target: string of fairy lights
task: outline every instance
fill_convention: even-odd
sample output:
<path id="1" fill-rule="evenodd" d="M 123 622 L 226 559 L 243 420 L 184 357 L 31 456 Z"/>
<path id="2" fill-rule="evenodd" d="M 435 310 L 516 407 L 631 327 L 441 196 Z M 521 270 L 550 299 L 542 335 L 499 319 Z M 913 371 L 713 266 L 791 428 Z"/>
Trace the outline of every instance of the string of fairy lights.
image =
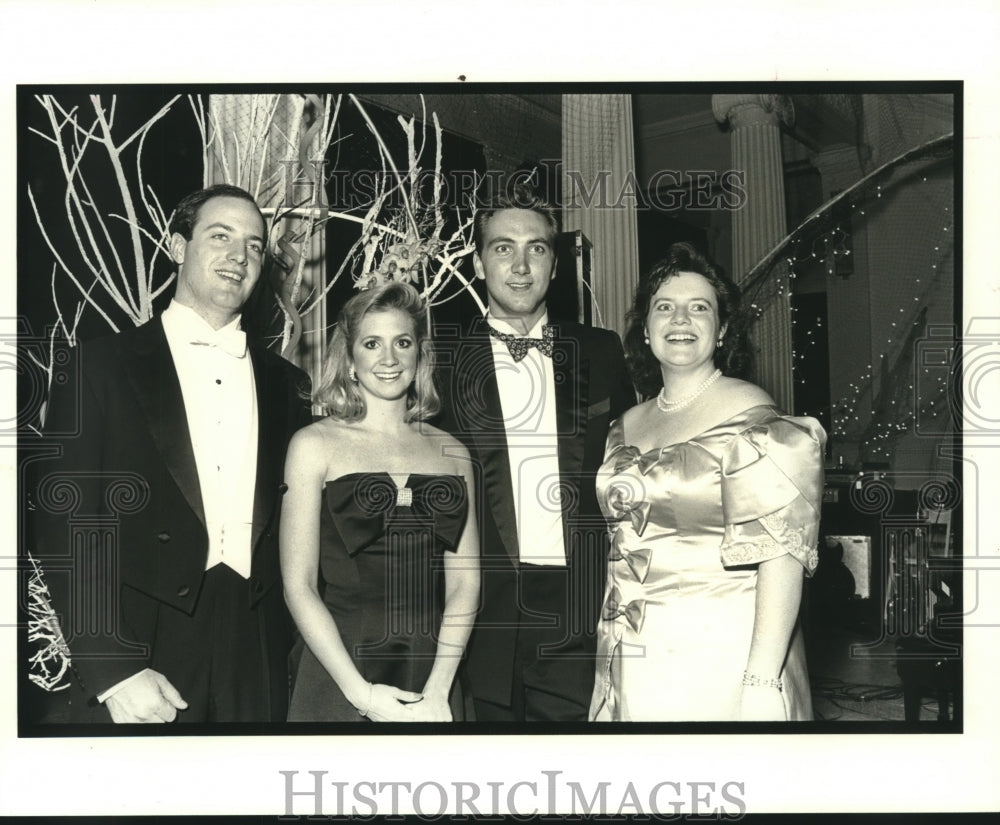
<path id="1" fill-rule="evenodd" d="M 830 405 L 831 437 L 841 442 L 858 442 L 860 458 L 871 461 L 890 460 L 897 439 L 919 427 L 938 434 L 945 429 L 952 378 L 951 358 L 919 359 L 915 350 L 941 270 L 949 271 L 953 248 L 954 222 L 951 207 L 943 206 L 943 221 L 937 225 L 938 237 L 934 239 L 926 263 L 919 266 L 912 280 L 912 293 L 887 315 L 880 311 L 881 316 L 894 318 L 880 329 L 872 329 L 872 346 L 878 353 L 847 386 L 847 391 Z M 805 371 L 811 357 L 809 350 L 825 337 L 824 319 L 813 312 L 801 312 L 791 303 L 792 283 L 800 271 L 822 265 L 827 277 L 849 276 L 853 240 L 851 226 L 868 219 L 862 195 L 842 207 L 839 218 L 814 234 L 795 239 L 777 263 L 784 264 L 757 288 L 750 310 L 754 318 L 760 318 L 771 299 L 784 299 L 790 308 L 794 339 L 798 345 L 792 350 L 792 366 L 796 384 L 803 386 L 809 381 Z M 883 183 L 877 183 L 867 196 L 876 200 L 883 198 Z M 875 379 L 880 378 L 880 390 L 875 389 Z M 921 183 L 926 184 L 929 177 L 922 176 Z"/>

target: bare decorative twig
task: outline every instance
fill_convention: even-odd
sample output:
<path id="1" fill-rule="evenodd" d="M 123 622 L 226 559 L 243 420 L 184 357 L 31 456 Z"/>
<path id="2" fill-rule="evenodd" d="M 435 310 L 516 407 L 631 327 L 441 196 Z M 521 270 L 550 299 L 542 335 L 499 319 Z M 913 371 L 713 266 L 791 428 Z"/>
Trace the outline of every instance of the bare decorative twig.
<path id="1" fill-rule="evenodd" d="M 55 146 L 65 181 L 64 213 L 84 270 L 90 274 L 84 277 L 56 248 L 44 224 L 33 193 L 29 187 L 29 200 L 42 236 L 62 271 L 81 294 L 84 305 L 94 308 L 114 332 L 119 328 L 99 298 L 104 295 L 136 326 L 152 317 L 152 301 L 164 286 L 153 287 L 152 272 L 157 255 L 166 252 L 166 218 L 155 196 L 146 197 L 142 169 L 142 149 L 150 129 L 166 115 L 178 98 L 174 96 L 150 118 L 121 141 L 114 136 L 116 100 L 113 96 L 107 105 L 96 95 L 90 98 L 94 121 L 86 125 L 79 107 L 67 110 L 51 94 L 36 97 L 48 117 L 50 132 L 33 131 Z M 81 164 L 91 147 L 103 149 L 103 157 L 110 166 L 123 214 L 99 204 L 81 171 Z M 131 258 L 128 262 L 123 258 L 109 228 L 107 216 L 123 221 L 126 227 Z M 136 140 L 138 144 L 133 174 L 126 170 L 124 152 Z M 134 190 L 146 212 L 146 219 L 139 219 Z M 156 235 L 143 225 L 148 222 L 156 229 Z"/>
<path id="2" fill-rule="evenodd" d="M 392 172 L 393 184 L 389 187 L 383 175 L 378 178 L 379 187 L 363 223 L 362 234 L 363 253 L 360 272 L 355 278 L 356 287 L 366 288 L 388 280 L 405 280 L 418 285 L 429 307 L 443 303 L 451 298 L 442 293 L 454 277 L 475 299 L 481 310 L 486 308 L 456 265 L 473 250 L 472 233 L 475 213 L 474 198 L 468 205 L 470 215 L 449 238 L 443 238 L 446 206 L 442 199 L 443 187 L 442 131 L 436 114 L 432 114 L 436 140 L 433 193 L 429 204 L 423 205 L 419 189 L 421 178 L 421 158 L 426 142 L 426 111 L 422 115 L 421 146 L 417 147 L 415 118 L 397 118 L 407 140 L 407 163 L 405 175 L 401 173 L 382 136 L 358 99 L 351 94 L 350 100 L 358 109 L 375 139 L 383 162 L 383 172 Z M 390 196 L 399 194 L 402 206 L 388 206 Z"/>
<path id="3" fill-rule="evenodd" d="M 348 95 L 373 136 L 382 164 L 374 195 L 363 216 L 350 209 L 332 209 L 325 203 L 323 176 L 315 174 L 334 142 L 342 95 L 247 95 L 246 123 L 238 132 L 223 128 L 219 113 L 194 94 L 187 97 L 201 141 L 206 183 L 210 178 L 210 161 L 225 181 L 247 188 L 261 204 L 283 203 L 268 210 L 273 214 L 272 230 L 283 220 L 285 232 L 273 241 L 283 273 L 272 278 L 278 284 L 284 318 L 280 344 L 284 353 L 293 348 L 301 333 L 301 316 L 314 309 L 346 271 L 360 288 L 388 279 L 405 279 L 417 285 L 430 306 L 453 298 L 452 283 L 471 293 L 482 310 L 483 304 L 459 270 L 460 261 L 472 252 L 473 200 L 467 217 L 449 237 L 444 237 L 447 205 L 443 201 L 442 127 L 435 113 L 430 115 L 435 141 L 434 178 L 430 203 L 423 204 L 421 159 L 428 141 L 428 115 L 422 108 L 419 137 L 415 118 L 398 117 L 408 147 L 405 167 L 398 164 L 371 117 L 356 96 Z M 93 119 L 88 121 L 80 107 L 67 108 L 50 95 L 36 97 L 48 117 L 49 131 L 32 130 L 56 148 L 66 184 L 64 211 L 80 263 L 74 263 L 56 248 L 29 187 L 29 198 L 39 229 L 61 272 L 81 296 L 75 318 L 86 308 L 94 309 L 114 332 L 120 329 L 110 307 L 138 326 L 151 318 L 153 301 L 174 281 L 173 272 L 155 283 L 153 272 L 160 255 L 167 255 L 169 217 L 143 175 L 142 158 L 149 131 L 170 111 L 180 96 L 175 96 L 123 140 L 115 135 L 116 98 L 90 97 Z M 322 283 L 304 290 L 304 274 L 311 237 L 331 219 L 361 224 L 360 237 Z M 97 153 L 109 164 L 121 209 L 99 204 L 81 171 L 82 159 Z M 284 172 L 296 160 L 313 185 L 312 203 L 284 204 Z M 126 229 L 128 256 L 123 256 L 107 221 L 114 220 Z M 134 170 L 125 161 L 123 151 L 135 144 Z M 57 330 L 66 330 L 57 306 Z"/>
<path id="4" fill-rule="evenodd" d="M 70 668 L 70 652 L 61 630 L 57 616 L 51 607 L 49 592 L 39 565 L 29 553 L 28 559 L 33 569 L 27 585 L 28 597 L 28 642 L 39 647 L 29 659 L 29 680 L 46 691 L 64 690 L 70 685 L 66 677 Z"/>

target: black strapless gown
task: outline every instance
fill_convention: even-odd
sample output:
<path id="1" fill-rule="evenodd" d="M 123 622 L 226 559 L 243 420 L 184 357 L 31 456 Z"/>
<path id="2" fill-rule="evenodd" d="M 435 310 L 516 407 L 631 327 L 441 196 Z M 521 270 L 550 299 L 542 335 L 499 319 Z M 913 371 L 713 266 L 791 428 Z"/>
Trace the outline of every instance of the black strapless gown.
<path id="1" fill-rule="evenodd" d="M 323 599 L 358 670 L 366 680 L 420 693 L 434 664 L 445 594 L 443 553 L 455 551 L 467 517 L 468 497 L 464 479 L 460 476 L 411 474 L 405 487 L 398 488 L 388 473 L 350 473 L 326 484 L 320 523 L 320 586 Z M 305 646 L 297 668 L 289 710 L 288 721 L 367 722 L 360 716 L 310 650 Z M 457 679 L 450 698 L 454 719 L 462 719 L 462 699 Z"/>

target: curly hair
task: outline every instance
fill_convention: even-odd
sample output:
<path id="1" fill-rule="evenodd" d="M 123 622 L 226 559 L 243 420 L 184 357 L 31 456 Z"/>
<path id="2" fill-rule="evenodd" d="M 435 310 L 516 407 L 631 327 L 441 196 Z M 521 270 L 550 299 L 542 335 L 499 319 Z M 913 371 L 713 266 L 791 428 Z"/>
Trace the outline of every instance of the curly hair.
<path id="1" fill-rule="evenodd" d="M 701 275 L 712 285 L 717 299 L 720 325 L 726 325 L 721 345 L 716 348 L 713 358 L 715 365 L 727 376 L 746 377 L 751 361 L 747 324 L 739 287 L 705 256 L 688 243 L 679 242 L 672 245 L 663 259 L 658 262 L 641 279 L 634 296 L 633 305 L 626 317 L 627 329 L 623 341 L 628 369 L 638 391 L 645 397 L 650 397 L 662 388 L 662 375 L 660 366 L 645 338 L 645 326 L 653 296 L 665 281 L 683 272 L 691 272 Z"/>
<path id="2" fill-rule="evenodd" d="M 403 282 L 391 282 L 362 292 L 348 300 L 341 310 L 324 359 L 320 379 L 311 399 L 328 415 L 346 422 L 362 420 L 366 414 L 365 402 L 355 382 L 349 379 L 349 369 L 353 362 L 352 353 L 363 318 L 369 313 L 396 310 L 406 313 L 412 319 L 418 351 L 418 364 L 414 382 L 408 388 L 405 421 L 427 420 L 440 412 L 441 402 L 433 381 L 432 341 L 429 335 L 424 303 L 414 287 Z"/>

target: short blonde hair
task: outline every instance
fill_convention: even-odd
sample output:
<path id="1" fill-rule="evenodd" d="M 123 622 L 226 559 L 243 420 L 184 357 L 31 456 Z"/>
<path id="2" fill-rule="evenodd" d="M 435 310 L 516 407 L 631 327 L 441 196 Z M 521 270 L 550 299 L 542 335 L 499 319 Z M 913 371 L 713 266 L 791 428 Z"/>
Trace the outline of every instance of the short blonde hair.
<path id="1" fill-rule="evenodd" d="M 351 355 L 362 320 L 368 313 L 400 309 L 409 316 L 413 322 L 418 354 L 417 369 L 414 382 L 408 387 L 406 421 L 430 419 L 440 411 L 441 403 L 434 384 L 432 344 L 428 331 L 425 303 L 413 286 L 400 282 L 389 282 L 383 285 L 362 292 L 347 301 L 341 310 L 325 356 L 321 375 L 312 397 L 313 402 L 322 408 L 325 414 L 344 421 L 357 421 L 365 418 L 366 410 L 364 400 L 355 382 L 350 379 L 349 372 L 353 360 Z"/>

